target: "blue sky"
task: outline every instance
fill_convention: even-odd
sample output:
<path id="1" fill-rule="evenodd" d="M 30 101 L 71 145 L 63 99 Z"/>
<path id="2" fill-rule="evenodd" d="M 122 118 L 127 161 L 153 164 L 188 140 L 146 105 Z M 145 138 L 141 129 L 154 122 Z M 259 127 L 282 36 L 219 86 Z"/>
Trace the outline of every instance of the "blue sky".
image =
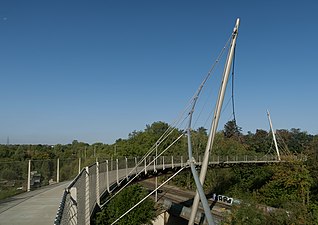
<path id="1" fill-rule="evenodd" d="M 112 144 L 117 138 L 125 138 L 134 130 L 143 130 L 146 125 L 158 121 L 172 122 L 184 107 L 197 88 L 230 35 L 237 17 L 241 18 L 241 23 L 237 42 L 235 72 L 235 91 L 236 119 L 245 132 L 250 131 L 254 132 L 258 128 L 269 130 L 265 110 L 270 109 L 274 126 L 278 129 L 299 128 L 312 134 L 318 134 L 317 118 L 318 112 L 317 96 L 318 72 L 317 16 L 318 2 L 313 0 L 295 1 L 148 1 L 101 1 L 76 0 L 34 1 L 2 0 L 0 4 L 0 76 L 1 80 L 0 97 L 1 106 L 0 117 L 0 143 L 6 143 L 9 136 L 11 143 L 41 143 L 45 144 L 68 143 L 77 140 L 90 143 L 99 142 Z M 219 128 L 222 128 L 227 117 L 220 120 Z"/>

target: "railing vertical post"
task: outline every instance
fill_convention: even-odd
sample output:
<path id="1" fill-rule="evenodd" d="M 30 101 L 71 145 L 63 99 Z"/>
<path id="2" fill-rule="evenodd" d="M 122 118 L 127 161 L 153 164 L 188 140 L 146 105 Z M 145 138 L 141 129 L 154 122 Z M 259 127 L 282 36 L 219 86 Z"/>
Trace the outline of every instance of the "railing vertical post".
<path id="1" fill-rule="evenodd" d="M 158 181 L 157 178 L 159 177 L 155 176 L 155 190 L 156 188 L 157 190 L 158 185 Z M 158 191 L 156 190 L 155 193 L 155 202 L 159 201 L 158 200 Z"/>
<path id="2" fill-rule="evenodd" d="M 173 154 L 171 157 L 172 169 L 174 168 Z"/>
<path id="3" fill-rule="evenodd" d="M 80 174 L 81 170 L 81 158 L 79 156 L 78 163 L 78 174 Z"/>
<path id="4" fill-rule="evenodd" d="M 85 225 L 90 225 L 90 217 L 89 200 L 90 200 L 89 197 L 89 191 L 90 193 L 89 186 L 90 186 L 89 183 L 89 168 L 87 167 L 84 169 L 86 170 L 85 177 Z"/>
<path id="5" fill-rule="evenodd" d="M 110 193 L 110 190 L 109 185 L 110 187 L 109 182 L 109 164 L 107 159 L 106 161 L 106 185 L 108 193 Z"/>
<path id="6" fill-rule="evenodd" d="M 228 164 L 229 159 L 228 161 L 228 154 L 226 157 L 226 161 Z"/>
<path id="7" fill-rule="evenodd" d="M 136 174 L 138 173 L 137 168 L 137 158 L 135 156 L 135 162 Z"/>
<path id="8" fill-rule="evenodd" d="M 72 224 L 77 224 L 78 220 L 78 205 L 76 205 L 77 201 L 77 188 L 75 187 L 71 187 L 73 188 L 68 189 L 68 192 L 73 200 L 69 204 L 69 208 L 72 208 L 72 210 L 68 210 L 68 215 L 70 219 L 69 223 Z"/>
<path id="9" fill-rule="evenodd" d="M 59 183 L 59 157 L 57 160 L 57 175 L 56 182 Z"/>
<path id="10" fill-rule="evenodd" d="M 183 156 L 181 156 L 181 167 L 183 167 Z"/>
<path id="11" fill-rule="evenodd" d="M 219 156 L 218 154 L 217 161 L 219 164 Z"/>
<path id="12" fill-rule="evenodd" d="M 100 205 L 100 198 L 99 185 L 99 181 L 100 183 L 99 178 L 99 163 L 97 160 L 96 165 L 96 202 L 99 207 Z"/>
<path id="13" fill-rule="evenodd" d="M 116 177 L 117 185 L 119 185 L 119 168 L 118 157 L 116 160 Z"/>
<path id="14" fill-rule="evenodd" d="M 125 162 L 126 172 L 125 170 L 126 174 L 126 179 L 128 182 L 128 160 L 126 156 L 125 158 Z"/>
<path id="15" fill-rule="evenodd" d="M 31 179 L 31 160 L 28 160 L 28 176 L 27 189 L 28 193 L 30 191 Z"/>
<path id="16" fill-rule="evenodd" d="M 163 164 L 163 170 L 165 170 L 164 157 L 165 156 L 162 156 Z"/>
<path id="17" fill-rule="evenodd" d="M 157 161 L 158 153 L 158 143 L 156 143 L 156 152 L 155 150 L 156 154 L 155 157 L 156 157 L 154 162 L 154 166 L 156 167 L 158 163 Z M 155 168 L 155 172 L 157 172 L 157 169 Z M 156 194 L 157 196 L 157 191 Z"/>
<path id="18" fill-rule="evenodd" d="M 146 176 L 147 173 L 147 158 L 145 158 L 144 161 L 144 172 Z"/>

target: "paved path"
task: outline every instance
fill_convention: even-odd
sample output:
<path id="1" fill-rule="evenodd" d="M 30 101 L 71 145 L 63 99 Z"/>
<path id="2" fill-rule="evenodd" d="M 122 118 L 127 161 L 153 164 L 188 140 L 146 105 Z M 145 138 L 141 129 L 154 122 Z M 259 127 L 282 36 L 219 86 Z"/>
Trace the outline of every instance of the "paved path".
<path id="1" fill-rule="evenodd" d="M 0 225 L 42 225 L 53 224 L 58 207 L 60 202 L 62 198 L 63 191 L 70 182 L 64 182 L 46 187 L 33 191 L 25 193 L 15 196 L 11 198 L 0 201 Z"/>

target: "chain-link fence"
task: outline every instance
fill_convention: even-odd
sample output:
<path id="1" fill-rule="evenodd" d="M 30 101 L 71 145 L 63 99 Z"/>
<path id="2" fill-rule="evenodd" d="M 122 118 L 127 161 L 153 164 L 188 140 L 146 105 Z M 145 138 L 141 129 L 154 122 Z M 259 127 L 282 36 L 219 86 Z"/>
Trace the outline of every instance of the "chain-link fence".
<path id="1" fill-rule="evenodd" d="M 19 162 L 21 161 L 17 161 L 15 162 L 0 162 L 0 199 L 2 199 L 27 190 L 28 165 L 27 161 Z"/>

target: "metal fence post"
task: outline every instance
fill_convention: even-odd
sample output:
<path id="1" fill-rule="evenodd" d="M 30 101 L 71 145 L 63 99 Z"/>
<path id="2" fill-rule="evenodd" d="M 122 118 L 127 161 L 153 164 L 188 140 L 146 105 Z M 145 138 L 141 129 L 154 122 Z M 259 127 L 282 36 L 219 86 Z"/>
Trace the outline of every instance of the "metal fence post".
<path id="1" fill-rule="evenodd" d="M 173 154 L 171 157 L 172 169 L 174 168 Z"/>
<path id="2" fill-rule="evenodd" d="M 128 161 L 127 157 L 125 157 L 125 161 L 126 171 L 125 170 L 126 174 L 126 179 L 128 182 Z"/>
<path id="3" fill-rule="evenodd" d="M 28 176 L 27 189 L 28 193 L 30 191 L 31 179 L 31 160 L 28 160 Z"/>
<path id="4" fill-rule="evenodd" d="M 181 156 L 181 167 L 183 167 L 183 156 Z"/>
<path id="5" fill-rule="evenodd" d="M 78 165 L 78 174 L 80 174 L 81 170 L 81 158 L 79 156 Z"/>
<path id="6" fill-rule="evenodd" d="M 109 181 L 109 171 L 108 164 L 108 160 L 106 160 L 106 184 L 107 190 L 110 194 Z"/>
<path id="7" fill-rule="evenodd" d="M 116 159 L 116 177 L 117 185 L 119 185 L 119 172 L 118 169 L 119 171 L 118 165 L 119 167 L 118 163 L 118 159 Z"/>
<path id="8" fill-rule="evenodd" d="M 89 188 L 90 184 L 89 186 L 89 170 L 88 166 L 84 169 L 86 170 L 85 177 L 85 225 L 90 225 L 90 216 L 89 201 L 90 201 L 89 196 L 89 190 L 90 192 Z"/>
<path id="9" fill-rule="evenodd" d="M 137 170 L 137 158 L 135 156 L 135 163 L 136 173 L 136 175 L 138 171 Z"/>
<path id="10" fill-rule="evenodd" d="M 145 158 L 144 161 L 144 170 L 145 176 L 147 173 L 147 164 L 146 159 L 148 158 Z"/>
<path id="11" fill-rule="evenodd" d="M 59 183 L 59 157 L 57 160 L 57 175 L 56 182 Z"/>
<path id="12" fill-rule="evenodd" d="M 77 203 L 77 188 L 75 187 L 71 187 L 73 188 L 68 189 L 68 192 L 72 201 L 69 202 L 68 208 L 72 210 L 68 210 L 69 215 L 68 215 L 71 221 L 70 220 L 70 224 L 77 224 L 78 220 L 78 206 L 75 204 L 73 203 Z"/>
<path id="13" fill-rule="evenodd" d="M 97 160 L 96 165 L 96 202 L 99 207 L 100 205 L 100 198 L 99 185 L 99 181 L 100 183 L 99 178 L 99 163 Z"/>
<path id="14" fill-rule="evenodd" d="M 156 188 L 157 190 L 158 184 L 158 178 L 159 177 L 155 176 L 155 190 Z M 159 201 L 158 200 L 158 191 L 156 190 L 155 193 L 155 202 Z"/>

